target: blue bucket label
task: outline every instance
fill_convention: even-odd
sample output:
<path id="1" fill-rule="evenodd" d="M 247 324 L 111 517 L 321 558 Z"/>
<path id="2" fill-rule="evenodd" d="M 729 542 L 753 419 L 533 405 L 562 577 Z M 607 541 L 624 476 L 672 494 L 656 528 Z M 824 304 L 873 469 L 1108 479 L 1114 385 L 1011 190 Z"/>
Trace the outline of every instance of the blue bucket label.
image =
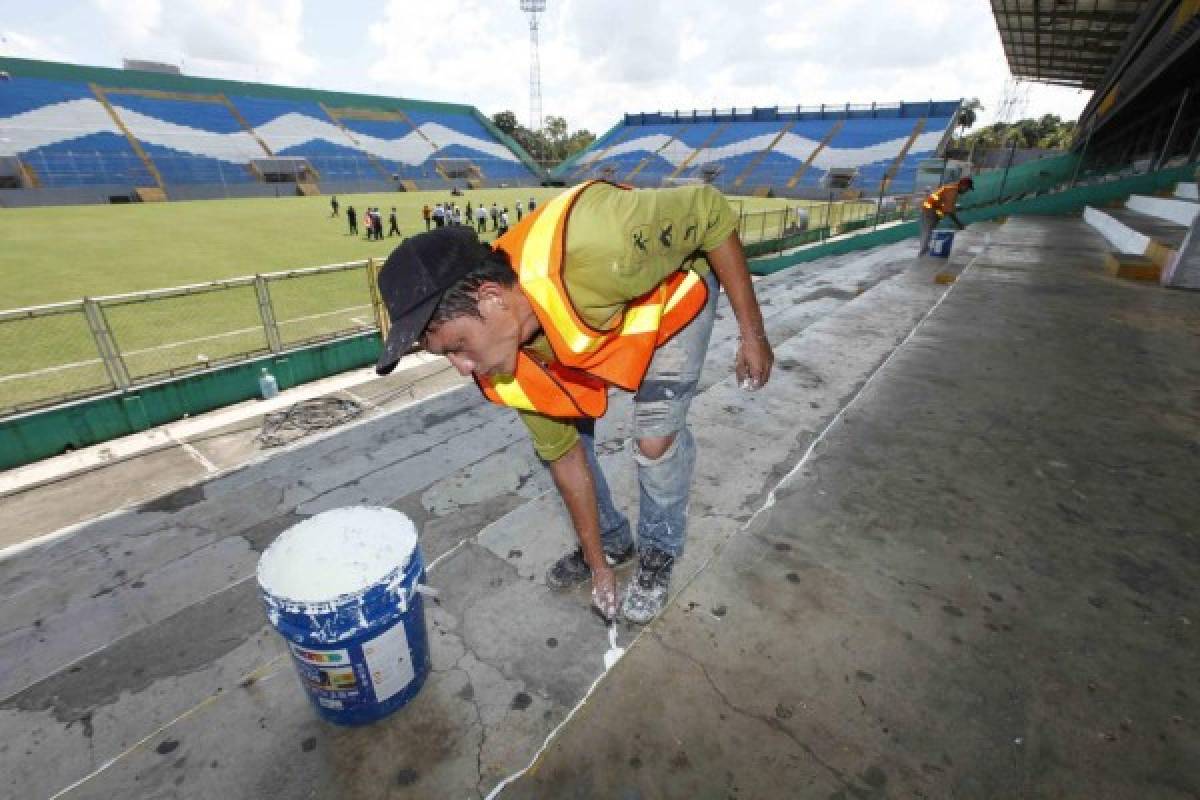
<path id="1" fill-rule="evenodd" d="M 398 624 L 376 637 L 351 648 L 329 649 L 299 646 L 293 643 L 288 643 L 300 677 L 313 697 L 322 707 L 334 710 L 345 710 L 386 701 L 407 687 L 416 677 L 404 625 Z M 350 651 L 361 648 L 361 656 Z"/>

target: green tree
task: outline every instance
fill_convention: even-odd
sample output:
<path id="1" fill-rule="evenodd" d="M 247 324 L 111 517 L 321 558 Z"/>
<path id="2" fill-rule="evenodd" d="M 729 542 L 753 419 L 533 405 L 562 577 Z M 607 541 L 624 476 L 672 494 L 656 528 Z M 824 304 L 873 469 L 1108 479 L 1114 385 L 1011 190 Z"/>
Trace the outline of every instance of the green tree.
<path id="1" fill-rule="evenodd" d="M 567 120 L 563 117 L 551 115 L 546 117 L 543 128 L 539 131 L 532 131 L 519 123 L 515 114 L 509 110 L 493 114 L 492 121 L 501 131 L 510 136 L 535 160 L 547 166 L 553 166 L 589 146 L 595 139 L 595 135 L 585 129 L 571 132 Z"/>
<path id="2" fill-rule="evenodd" d="M 966 150 L 1008 147 L 1015 141 L 1018 148 L 1033 148 L 1064 149 L 1070 147 L 1076 132 L 1076 125 L 1074 121 L 1064 121 L 1055 114 L 1046 114 L 1041 117 L 1018 120 L 1012 123 L 997 122 L 975 131 L 965 136 L 960 140 L 959 147 Z"/>
<path id="3" fill-rule="evenodd" d="M 492 119 L 497 128 L 507 135 L 512 136 L 519 124 L 516 115 L 511 111 L 506 110 L 493 115 Z"/>

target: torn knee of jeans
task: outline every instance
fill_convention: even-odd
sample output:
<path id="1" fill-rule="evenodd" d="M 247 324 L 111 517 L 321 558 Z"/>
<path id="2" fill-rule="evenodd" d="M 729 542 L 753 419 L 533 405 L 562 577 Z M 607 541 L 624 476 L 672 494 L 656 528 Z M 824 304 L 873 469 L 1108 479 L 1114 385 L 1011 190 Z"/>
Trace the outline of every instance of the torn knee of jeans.
<path id="1" fill-rule="evenodd" d="M 644 402 L 667 401 L 681 399 L 694 392 L 696 385 L 696 381 L 661 380 L 650 379 L 643 382 L 635 394 L 635 402 Z"/>
<path id="2" fill-rule="evenodd" d="M 653 437 L 669 439 L 665 445 L 656 445 L 655 452 L 646 452 L 642 444 L 642 439 L 635 438 L 631 440 L 633 444 L 633 452 L 636 460 L 643 465 L 651 465 L 663 462 L 670 458 L 678 448 L 679 436 L 677 432 L 661 437 Z"/>

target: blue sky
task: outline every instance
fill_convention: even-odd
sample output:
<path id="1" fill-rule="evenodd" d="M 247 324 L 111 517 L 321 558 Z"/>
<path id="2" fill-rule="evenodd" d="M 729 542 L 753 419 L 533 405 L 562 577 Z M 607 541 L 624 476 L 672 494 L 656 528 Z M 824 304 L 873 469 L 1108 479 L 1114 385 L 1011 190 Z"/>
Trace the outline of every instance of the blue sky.
<path id="1" fill-rule="evenodd" d="M 983 0 L 844 0 L 821 2 L 759 0 L 753 14 L 733 13 L 734 5 L 720 0 L 608 0 L 550 0 L 540 23 L 543 113 L 565 116 L 571 125 L 603 133 L 626 111 L 936 99 L 978 96 L 985 106 L 981 122 L 989 122 L 1000 107 L 1008 71 L 989 4 Z M 509 109 L 524 121 L 529 116 L 529 28 L 516 0 L 418 2 L 414 0 L 370 0 L 366 3 L 288 0 L 62 0 L 56 3 L 0 1 L 0 54 L 114 67 L 125 57 L 164 61 L 181 66 L 186 74 L 467 103 L 488 114 Z M 1051 113 L 1074 119 L 1088 99 L 1087 92 L 1030 84 L 1025 115 Z"/>

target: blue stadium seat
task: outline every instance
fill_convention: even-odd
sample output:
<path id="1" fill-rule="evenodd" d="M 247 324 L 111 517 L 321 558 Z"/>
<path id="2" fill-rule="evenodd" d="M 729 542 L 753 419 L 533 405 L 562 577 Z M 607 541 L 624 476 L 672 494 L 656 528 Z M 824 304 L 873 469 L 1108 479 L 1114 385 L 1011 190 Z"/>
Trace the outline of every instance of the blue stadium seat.
<path id="1" fill-rule="evenodd" d="M 445 110 L 420 109 L 410 112 L 426 138 L 400 120 L 331 119 L 313 94 L 312 100 L 225 94 L 226 102 L 198 100 L 172 88 L 170 96 L 144 94 L 132 89 L 108 88 L 103 92 L 120 120 L 152 162 L 166 185 L 224 185 L 257 182 L 249 162 L 272 155 L 305 157 L 325 181 L 375 182 L 394 177 L 445 186 L 445 179 L 437 172 L 437 158 L 468 160 L 481 168 L 487 182 L 534 185 L 542 178 L 467 108 L 447 106 Z M 94 76 L 84 73 L 78 81 L 46 80 L 15 75 L 0 85 L 0 126 L 5 129 L 0 155 L 18 155 L 31 169 L 40 185 L 48 188 L 100 184 L 155 186 L 154 178 L 121 129 L 87 83 Z M 213 94 L 212 85 L 205 84 L 192 94 Z M 363 108 L 378 108 L 374 99 Z M 177 79 L 166 85 L 179 87 Z"/>
<path id="2" fill-rule="evenodd" d="M 800 191 L 821 187 L 829 170 L 837 168 L 857 170 L 853 187 L 868 191 L 876 190 L 905 146 L 922 116 L 931 115 L 900 166 L 899 173 L 915 172 L 915 163 L 935 150 L 953 120 L 958 102 L 941 102 L 812 111 L 761 109 L 736 114 L 692 113 L 629 115 L 602 141 L 555 173 L 555 177 L 573 180 L 610 175 L 627 181 L 630 172 L 645 160 L 645 164 L 631 180 L 638 186 L 659 186 L 673 176 L 675 180 L 707 180 L 727 191 L 747 191 L 767 186 L 780 193 L 815 152 L 815 157 L 791 190 Z M 753 164 L 738 186 L 734 183 Z"/>
<path id="3" fill-rule="evenodd" d="M 85 83 L 38 79 L 14 76 L 0 84 L 0 126 L 4 131 L 0 154 L 19 156 L 33 171 L 41 186 L 48 188 L 112 184 L 131 186 L 154 186 L 154 181 L 126 138 Z"/>

